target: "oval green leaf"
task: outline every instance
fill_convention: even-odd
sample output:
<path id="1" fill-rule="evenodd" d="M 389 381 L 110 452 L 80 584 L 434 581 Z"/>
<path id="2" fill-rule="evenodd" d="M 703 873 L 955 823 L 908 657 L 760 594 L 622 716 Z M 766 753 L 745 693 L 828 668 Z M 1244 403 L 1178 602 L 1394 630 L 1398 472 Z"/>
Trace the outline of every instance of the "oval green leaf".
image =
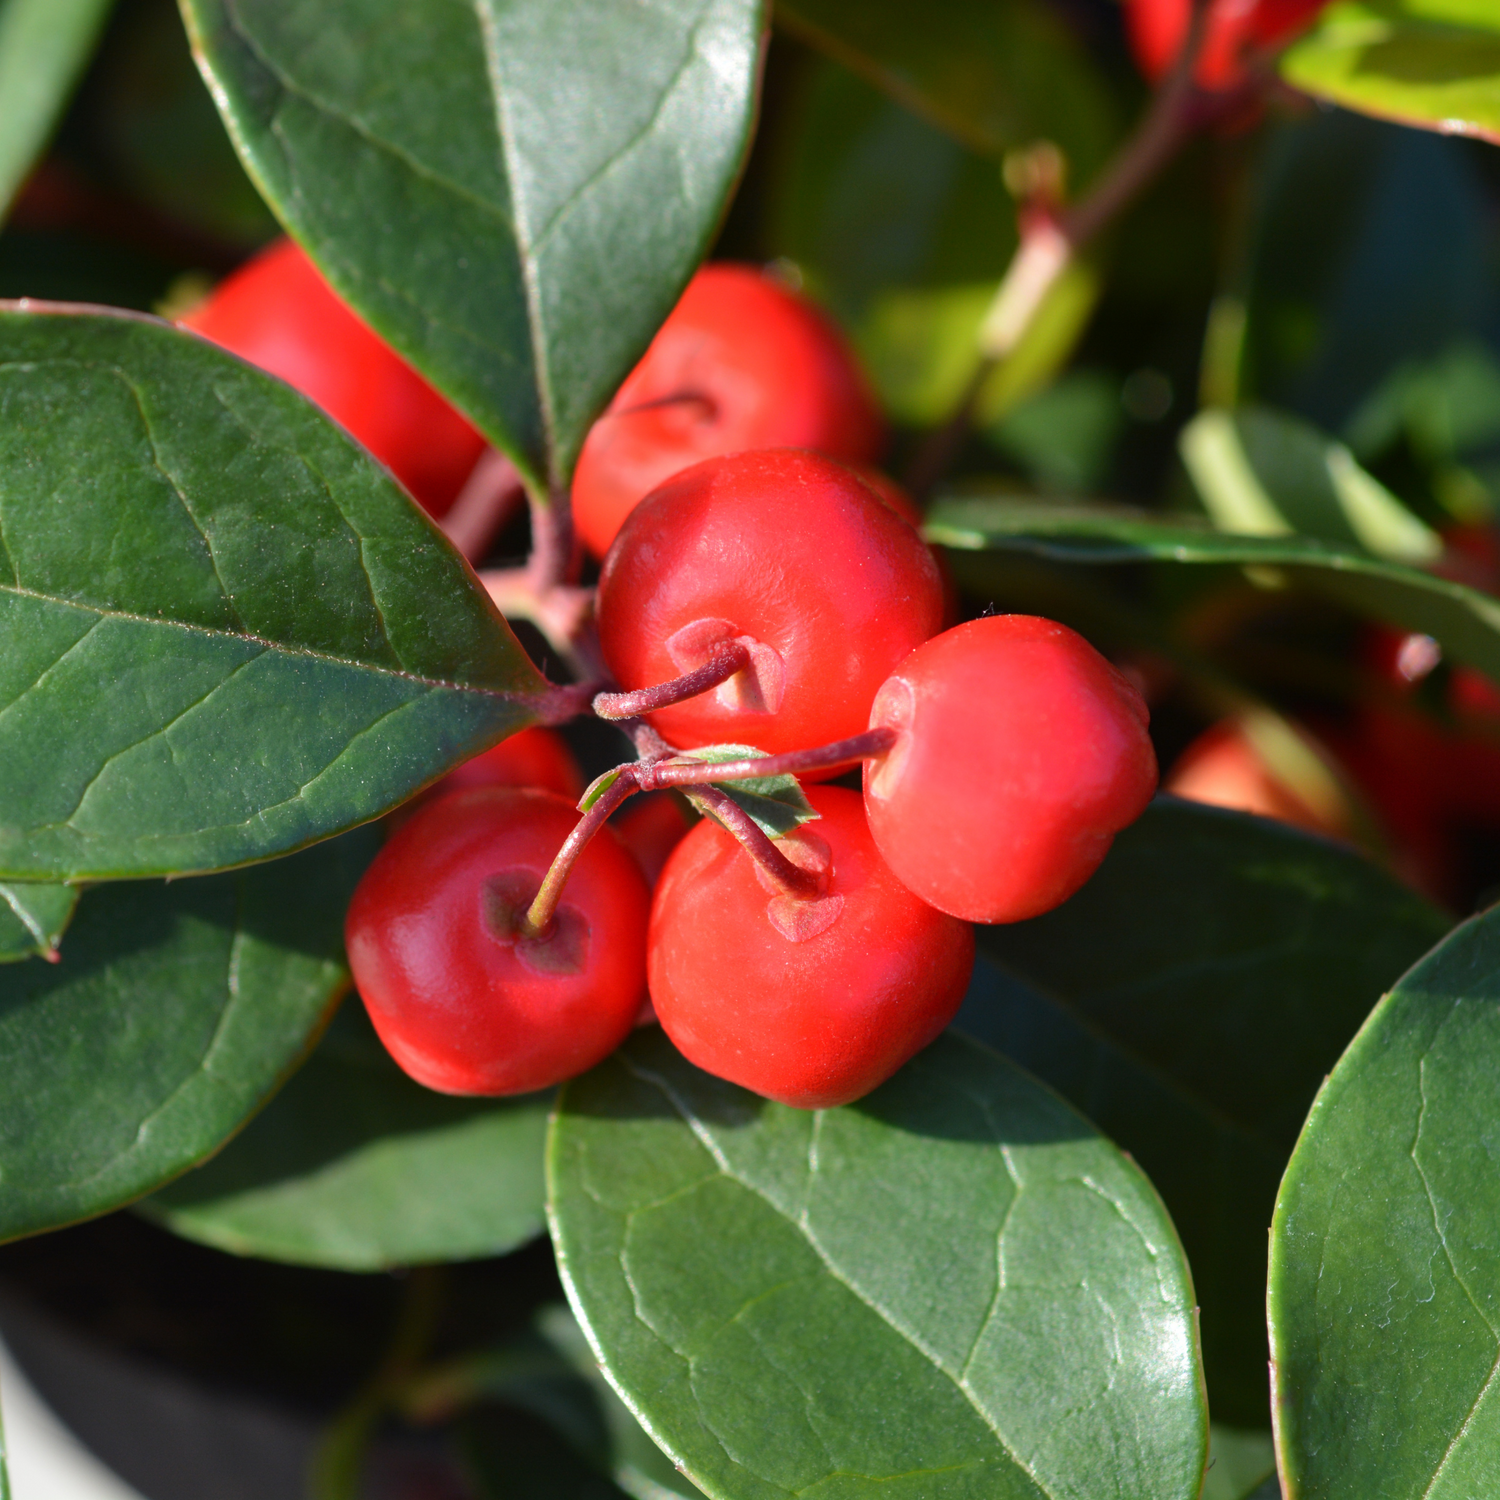
<path id="1" fill-rule="evenodd" d="M 0 310 L 0 878 L 92 879 L 221 868 L 286 852 L 380 814 L 468 755 L 532 720 L 544 684 L 468 567 L 382 468 L 293 390 L 200 340 L 149 318 L 33 307 Z"/>
<path id="2" fill-rule="evenodd" d="M 1325 9 L 1316 28 L 1284 53 L 1280 65 L 1283 77 L 1295 87 L 1355 111 L 1452 134 L 1467 134 L 1500 143 L 1500 11 L 1488 0 L 1344 0 Z"/>
<path id="3" fill-rule="evenodd" d="M 1272 1233 L 1269 1305 L 1280 1466 L 1291 1496 L 1336 1500 L 1382 1496 L 1448 1500 L 1494 1493 L 1500 1478 L 1500 1325 L 1500 1258 L 1494 1253 L 1500 1194 L 1494 1167 L 1496 1081 L 1500 1071 L 1500 912 L 1492 911 L 1465 923 L 1400 981 L 1367 1021 L 1318 1096 L 1281 1187 Z"/>
<path id="4" fill-rule="evenodd" d="M 1139 1162 L 1167 1203 L 1186 1249 L 1198 1292 L 1209 1394 L 1216 1419 L 1251 1427 L 1268 1425 L 1264 1312 L 1265 1246 L 1277 1185 L 1307 1109 L 1325 1075 L 1385 988 L 1449 929 L 1450 921 L 1354 850 L 1261 818 L 1161 798 L 1122 835 L 1094 878 L 1058 910 L 1025 923 L 976 929 L 983 961 L 956 1025 L 1003 1051 L 1057 1089 Z"/>
<path id="5" fill-rule="evenodd" d="M 90 892 L 82 902 L 58 964 L 28 963 L 0 968 L 0 1055 L 7 1059 L 12 1081 L 0 1100 L 0 1241 L 105 1213 L 156 1188 L 217 1149 L 273 1091 L 304 1051 L 349 981 L 342 957 L 342 922 L 349 895 L 377 843 L 373 831 L 361 831 L 273 865 L 199 880 L 121 883 Z"/>
<path id="6" fill-rule="evenodd" d="M 1449 654 L 1478 668 L 1500 682 L 1500 601 L 1473 589 L 1354 548 L 1304 536 L 1244 536 L 1218 532 L 1181 517 L 1165 521 L 1125 509 L 1018 502 L 1011 498 L 973 496 L 943 499 L 929 514 L 923 534 L 956 551 L 1016 550 L 1058 562 L 1087 564 L 1178 563 L 1267 569 L 1273 577 L 1313 589 L 1359 613 L 1434 636 Z"/>
<path id="7" fill-rule="evenodd" d="M 78 887 L 52 883 L 0 882 L 0 964 L 38 956 L 55 959 L 59 942 L 76 908 L 78 897 Z"/>
<path id="8" fill-rule="evenodd" d="M 141 1212 L 187 1238 L 239 1254 L 353 1272 L 501 1254 L 539 1234 L 544 1226 L 543 1150 L 551 1093 L 511 1099 L 456 1098 L 432 1092 L 406 1077 L 381 1046 L 357 1001 L 349 1002 L 305 1065 L 262 1113 L 218 1155 L 139 1205 Z"/>
<path id="9" fill-rule="evenodd" d="M 857 1106 L 809 1113 L 770 1103 L 691 1068 L 654 1027 L 562 1093 L 547 1153 L 553 1237 L 569 1297 L 609 1377 L 645 1427 L 700 1489 L 719 1500 L 985 1497 L 1072 1500 L 1106 1494 L 1196 1498 L 1202 1481 L 1207 1437 L 1196 1346 L 1191 1281 L 1170 1223 L 1145 1178 L 1083 1119 L 1007 1061 L 960 1037 L 943 1038 Z"/>
<path id="10" fill-rule="evenodd" d="M 112 0 L 5 0 L 0 5 L 0 221 L 46 145 L 93 50 Z"/>
<path id="11" fill-rule="evenodd" d="M 393 0 L 328 0 L 291 7 L 279 0 L 184 0 L 193 46 L 249 171 L 266 197 L 341 294 L 511 456 L 537 491 L 567 478 L 589 424 L 642 352 L 708 247 L 740 168 L 754 121 L 762 15 L 759 0 L 692 0 L 623 5 L 616 0 L 527 0 L 412 6 Z"/>

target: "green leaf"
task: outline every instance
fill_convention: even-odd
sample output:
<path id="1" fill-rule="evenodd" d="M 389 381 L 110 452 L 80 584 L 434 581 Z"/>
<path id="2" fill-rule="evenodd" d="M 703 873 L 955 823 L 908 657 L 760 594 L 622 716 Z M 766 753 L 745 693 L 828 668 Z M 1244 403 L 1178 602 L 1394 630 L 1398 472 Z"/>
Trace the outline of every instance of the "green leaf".
<path id="1" fill-rule="evenodd" d="M 168 883 L 131 882 L 99 888 L 84 898 L 59 964 L 28 963 L 0 968 L 0 1051 L 13 1075 L 0 1100 L 0 1240 L 41 1231 L 112 1210 L 156 1188 L 218 1148 L 273 1091 L 299 1058 L 349 980 L 342 958 L 342 922 L 349 895 L 378 842 L 374 831 L 363 830 L 278 863 L 222 876 Z"/>
<path id="2" fill-rule="evenodd" d="M 986 1497 L 1198 1496 L 1207 1446 L 1189 1277 L 1170 1224 L 1144 1177 L 1080 1117 L 1003 1059 L 961 1038 L 943 1038 L 857 1106 L 810 1113 L 767 1102 L 692 1069 L 654 1027 L 563 1092 L 548 1147 L 548 1178 L 554 1241 L 569 1297 L 613 1383 L 652 1435 L 700 1488 L 720 1500 L 781 1496 Z"/>
<path id="3" fill-rule="evenodd" d="M 1099 166 L 1115 134 L 1114 108 L 1102 76 L 1059 18 L 1032 0 L 1006 0 L 1005 4 L 976 7 L 967 0 L 935 0 L 918 8 L 901 0 L 777 0 L 777 20 L 977 151 L 996 154 L 1046 138 L 1063 148 L 1079 177 L 1087 177 Z"/>
<path id="4" fill-rule="evenodd" d="M 357 1272 L 501 1254 L 538 1235 L 544 1226 L 543 1147 L 551 1093 L 503 1100 L 450 1097 L 432 1092 L 406 1077 L 381 1046 L 357 1002 L 349 1002 L 312 1056 L 264 1112 L 219 1155 L 139 1205 L 142 1212 L 181 1235 L 238 1254 Z"/>
<path id="5" fill-rule="evenodd" d="M 78 887 L 48 883 L 0 883 L 0 964 L 40 956 L 54 959 L 62 935 L 73 915 L 78 899 Z"/>
<path id="6" fill-rule="evenodd" d="M 514 459 L 536 491 L 567 478 L 588 426 L 648 343 L 708 247 L 743 159 L 755 114 L 761 13 L 759 0 L 656 0 L 626 7 L 613 0 L 528 0 L 414 7 L 397 0 L 352 0 L 290 7 L 281 0 L 184 0 L 195 50 L 248 168 L 261 190 L 339 292 Z"/>
<path id="7" fill-rule="evenodd" d="M 535 718 L 535 696 L 546 688 L 470 569 L 381 467 L 297 393 L 201 340 L 151 319 L 66 310 L 0 310 L 0 512 L 0 878 L 91 879 L 223 867 L 286 852 L 383 812 L 451 766 Z"/>
<path id="8" fill-rule="evenodd" d="M 1262 407 L 1247 407 L 1234 411 L 1204 410 L 1181 431 L 1179 443 L 1184 463 L 1213 521 L 1223 531 L 1268 537 L 1297 533 L 1357 547 L 1397 562 L 1433 562 L 1442 552 L 1442 540 L 1356 462 L 1348 448 L 1328 438 L 1300 419 Z"/>
<path id="9" fill-rule="evenodd" d="M 46 145 L 95 46 L 110 6 L 110 0 L 0 0 L 0 220 Z"/>
<path id="10" fill-rule="evenodd" d="M 772 839 L 782 837 L 801 825 L 818 818 L 795 776 L 785 775 L 714 783 Z M 722 744 L 683 752 L 679 758 L 709 763 L 738 761 L 764 757 L 764 752 L 749 746 Z M 716 816 L 692 787 L 680 789 L 702 816 Z"/>
<path id="11" fill-rule="evenodd" d="M 1210 1455 L 1201 1500 L 1253 1500 L 1262 1483 L 1275 1477 L 1274 1445 L 1270 1431 L 1241 1431 L 1213 1423 L 1210 1430 Z"/>
<path id="12" fill-rule="evenodd" d="M 1500 1262 L 1493 1251 L 1500 1196 L 1493 1168 L 1496 1084 L 1500 1060 L 1500 912 L 1491 911 L 1464 924 L 1398 983 L 1361 1030 L 1318 1096 L 1281 1187 L 1272 1233 L 1269 1306 L 1280 1461 L 1290 1494 L 1309 1497 L 1425 1496 L 1435 1500 L 1492 1494 L 1500 1467 L 1500 1429 L 1494 1416 L 1500 1340 L 1494 1310 L 1500 1292 Z"/>
<path id="13" fill-rule="evenodd" d="M 1353 850 L 1267 820 L 1163 798 L 1118 838 L 1097 875 L 1056 911 L 1019 925 L 977 928 L 981 953 L 1001 970 L 980 971 L 957 1023 L 1055 1086 L 1141 1164 L 1170 1209 L 1195 1273 L 1211 1402 L 1217 1418 L 1247 1426 L 1266 1425 L 1265 1240 L 1280 1174 L 1316 1089 L 1384 988 L 1448 929 L 1449 921 Z"/>
<path id="14" fill-rule="evenodd" d="M 1450 134 L 1461 133 L 1500 143 L 1500 14 L 1489 0 L 1343 0 L 1324 11 L 1316 28 L 1282 55 L 1281 75 L 1296 88 L 1356 111 Z"/>
<path id="15" fill-rule="evenodd" d="M 1310 588 L 1362 614 L 1434 636 L 1450 654 L 1500 680 L 1500 601 L 1475 590 L 1404 565 L 1313 537 L 1289 536 L 1257 537 L 1219 533 L 1186 517 L 1163 520 L 1125 509 L 1018 502 L 1007 497 L 975 497 L 943 499 L 928 515 L 924 535 L 961 553 L 994 550 L 1022 552 L 1057 562 L 1085 564 L 1166 563 L 1231 566 L 1257 570 L 1251 575 L 1269 584 L 1289 582 Z"/>

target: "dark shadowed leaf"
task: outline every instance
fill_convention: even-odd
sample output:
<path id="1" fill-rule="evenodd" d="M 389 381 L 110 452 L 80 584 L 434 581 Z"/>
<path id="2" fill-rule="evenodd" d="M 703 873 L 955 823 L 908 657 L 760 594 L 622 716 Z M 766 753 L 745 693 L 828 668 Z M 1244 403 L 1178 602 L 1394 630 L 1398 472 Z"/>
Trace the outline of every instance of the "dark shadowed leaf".
<path id="1" fill-rule="evenodd" d="M 1403 978 L 1369 1019 L 1318 1096 L 1281 1187 L 1272 1234 L 1269 1303 L 1281 1465 L 1293 1496 L 1333 1499 L 1443 1500 L 1492 1494 L 1500 1480 L 1500 1428 L 1495 1400 L 1500 1367 L 1500 1261 L 1495 1252 L 1500 1186 L 1494 1167 L 1500 1076 L 1500 914 L 1492 911 L 1465 924 Z"/>
<path id="2" fill-rule="evenodd" d="M 588 424 L 638 357 L 706 250 L 739 169 L 754 118 L 762 15 L 759 0 L 530 0 L 413 6 L 394 0 L 331 0 L 294 6 L 279 0 L 189 0 L 185 7 L 196 50 L 251 175 L 339 292 L 513 457 L 535 485 L 568 476 Z"/>
<path id="3" fill-rule="evenodd" d="M 1343 0 L 1325 9 L 1316 28 L 1281 57 L 1281 73 L 1293 86 L 1353 110 L 1451 134 L 1464 133 L 1500 143 L 1500 11 L 1487 0 Z"/>
<path id="4" fill-rule="evenodd" d="M 0 310 L 0 474 L 4 481 L 0 582 L 0 877 L 102 878 L 229 866 L 291 850 L 385 811 L 456 762 L 532 719 L 543 683 L 468 567 L 384 470 L 297 393 L 200 340 L 150 319 L 68 310 Z"/>
<path id="5" fill-rule="evenodd" d="M 1264 1312 L 1265 1246 L 1276 1187 L 1302 1120 L 1322 1079 L 1383 991 L 1448 929 L 1450 922 L 1356 852 L 1270 821 L 1164 798 L 1121 835 L 1095 878 L 1056 911 L 1026 923 L 978 929 L 982 963 L 957 1023 L 1054 1085 L 1140 1163 L 1166 1201 L 1186 1247 L 1198 1294 L 1210 1397 L 1216 1418 L 1249 1427 L 1268 1425 Z"/>
<path id="6" fill-rule="evenodd" d="M 1320 593 L 1360 613 L 1434 636 L 1452 656 L 1475 666 L 1500 682 L 1500 601 L 1478 591 L 1350 547 L 1303 536 L 1243 536 L 1220 533 L 1181 517 L 1165 520 L 1122 509 L 1028 503 L 1005 498 L 966 497 L 945 499 L 930 512 L 923 532 L 931 539 L 960 551 L 1006 550 L 1066 563 L 1176 563 L 1262 568 L 1271 579 L 1287 581 Z"/>
<path id="7" fill-rule="evenodd" d="M 0 882 L 0 963 L 16 961 L 34 956 L 55 956 L 58 944 L 77 906 L 78 890 L 74 886 L 42 883 Z"/>
<path id="8" fill-rule="evenodd" d="M 653 1028 L 563 1092 L 548 1147 L 553 1236 L 570 1298 L 612 1381 L 652 1435 L 700 1488 L 720 1500 L 807 1494 L 823 1497 L 1087 1497 L 1110 1493 L 1197 1497 L 1207 1447 L 1189 1279 L 1172 1227 L 1143 1176 L 1069 1107 L 1003 1059 L 959 1037 L 943 1038 L 857 1106 L 810 1113 L 767 1102 L 691 1068 Z"/>
<path id="9" fill-rule="evenodd" d="M 455 1098 L 433 1092 L 407 1078 L 384 1051 L 356 999 L 349 1001 L 313 1055 L 270 1105 L 220 1154 L 141 1204 L 141 1210 L 181 1235 L 236 1253 L 355 1272 L 500 1254 L 539 1234 L 544 1224 L 543 1149 L 551 1093 L 512 1099 Z"/>
<path id="10" fill-rule="evenodd" d="M 349 979 L 342 959 L 342 921 L 348 898 L 378 839 L 363 829 L 280 862 L 226 875 L 170 883 L 134 882 L 106 886 L 85 895 L 58 964 L 33 962 L 0 968 L 0 1052 L 10 1072 L 10 1085 L 0 1095 L 0 1241 L 104 1213 L 149 1192 L 215 1150 L 262 1104 L 306 1049 Z"/>
<path id="11" fill-rule="evenodd" d="M 44 148 L 90 56 L 112 0 L 4 0 L 0 5 L 0 220 Z"/>
<path id="12" fill-rule="evenodd" d="M 901 0 L 779 0 L 776 19 L 866 77 L 973 148 L 993 155 L 1046 138 L 1065 149 L 1075 174 L 1086 179 L 1099 165 L 1115 132 L 1113 100 L 1088 55 L 1049 7 L 1026 0 L 976 7 L 965 0 L 936 0 L 919 8 Z"/>

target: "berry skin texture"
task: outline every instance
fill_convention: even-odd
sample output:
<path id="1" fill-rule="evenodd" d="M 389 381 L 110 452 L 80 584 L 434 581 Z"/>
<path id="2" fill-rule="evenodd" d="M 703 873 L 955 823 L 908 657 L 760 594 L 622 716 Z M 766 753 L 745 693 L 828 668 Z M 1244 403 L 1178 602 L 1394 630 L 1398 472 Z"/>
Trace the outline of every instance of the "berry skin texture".
<path id="1" fill-rule="evenodd" d="M 449 508 L 485 447 L 481 434 L 341 301 L 295 242 L 283 238 L 235 272 L 180 323 L 288 383 L 317 404 L 387 466 L 431 515 L 442 516 Z"/>
<path id="2" fill-rule="evenodd" d="M 518 938 L 516 925 L 578 817 L 566 800 L 530 789 L 480 788 L 440 798 L 419 811 L 392 836 L 360 880 L 346 919 L 346 941 L 353 977 L 377 1032 L 397 1063 L 420 1084 L 453 1095 L 511 1095 L 541 1089 L 585 1071 L 613 1051 L 630 1031 L 645 995 L 645 942 L 650 895 L 634 861 L 608 828 L 589 843 L 574 867 L 553 924 L 542 939 Z"/>
<path id="3" fill-rule="evenodd" d="M 785 896 L 721 826 L 706 818 L 677 846 L 661 876 L 652 909 L 648 959 L 650 991 L 659 1020 L 677 1048 L 700 1068 L 785 1104 L 812 1110 L 846 1104 L 872 1090 L 939 1035 L 959 1008 L 974 961 L 973 929 L 923 903 L 897 881 L 873 845 L 858 794 L 838 788 L 812 787 L 807 796 L 822 817 L 779 843 L 802 868 L 820 870 L 823 890 L 812 899 Z"/>
<path id="4" fill-rule="evenodd" d="M 873 705 L 869 726 L 894 728 L 901 737 L 887 754 L 865 765 L 865 799 L 874 841 L 899 878 L 922 899 L 955 916 L 982 923 L 1013 922 L 1051 910 L 1078 889 L 1100 864 L 1116 833 L 1140 815 L 1156 788 L 1157 765 L 1147 730 L 1148 710 L 1136 689 L 1077 633 L 1055 622 L 1027 615 L 985 617 L 957 626 L 919 647 L 884 683 Z"/>
<path id="5" fill-rule="evenodd" d="M 746 743 L 771 753 L 815 746 L 862 732 L 876 690 L 896 664 L 943 625 L 942 579 L 926 543 L 847 467 L 811 452 L 782 449 L 732 455 L 695 465 L 662 485 L 631 514 L 604 563 L 597 603 L 601 643 L 609 667 L 624 689 L 634 690 L 672 679 L 707 661 L 715 645 L 738 639 L 750 647 L 752 664 L 717 689 L 650 715 L 652 724 L 673 744 Z"/>
<path id="6" fill-rule="evenodd" d="M 884 443 L 883 423 L 865 380 L 839 332 L 809 300 L 751 266 L 721 263 L 700 268 L 641 360 L 589 434 L 581 453 L 573 488 L 574 517 L 579 536 L 594 555 L 603 558 L 629 511 L 647 494 L 678 471 L 706 458 L 748 449 L 789 446 L 810 448 L 853 462 L 874 460 Z"/>

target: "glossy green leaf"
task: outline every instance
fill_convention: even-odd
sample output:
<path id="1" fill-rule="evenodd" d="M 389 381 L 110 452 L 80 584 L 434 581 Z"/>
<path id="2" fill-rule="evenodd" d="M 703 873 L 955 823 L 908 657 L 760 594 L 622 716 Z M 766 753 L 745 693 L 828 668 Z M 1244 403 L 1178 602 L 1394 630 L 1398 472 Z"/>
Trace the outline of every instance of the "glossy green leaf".
<path id="1" fill-rule="evenodd" d="M 1297 88 L 1352 110 L 1448 133 L 1460 133 L 1500 142 L 1500 13 L 1490 0 L 1341 0 L 1324 11 L 1317 27 L 1282 55 L 1281 74 Z"/>
<path id="2" fill-rule="evenodd" d="M 55 957 L 58 945 L 77 905 L 78 887 L 51 883 L 0 882 L 0 963 L 16 961 L 34 956 Z"/>
<path id="3" fill-rule="evenodd" d="M 1500 682 L 1500 600 L 1414 568 L 1316 538 L 1299 536 L 1242 536 L 1216 532 L 1187 518 L 1164 520 L 1122 508 L 1040 504 L 999 497 L 945 498 L 928 515 L 923 534 L 957 551 L 1010 550 L 1068 564 L 1179 563 L 1250 568 L 1266 584 L 1292 583 L 1312 589 L 1360 613 L 1434 636 L 1450 655 L 1475 666 Z"/>
<path id="4" fill-rule="evenodd" d="M 1357 547 L 1395 561 L 1413 563 L 1433 562 L 1442 552 L 1442 540 L 1355 461 L 1347 446 L 1330 440 L 1304 421 L 1267 408 L 1250 406 L 1231 411 L 1204 410 L 1184 428 L 1178 440 L 1183 460 L 1208 512 L 1220 529 L 1238 534 L 1269 536 L 1297 533 Z"/>
<path id="5" fill-rule="evenodd" d="M 548 1149 L 552 1233 L 569 1296 L 612 1382 L 657 1441 L 701 1489 L 720 1500 L 796 1495 L 911 1497 L 1197 1497 L 1207 1453 L 1190 1279 L 1170 1224 L 1145 1178 L 1080 1117 L 1002 1058 L 958 1037 L 943 1038 L 857 1106 L 809 1113 L 770 1103 L 692 1069 L 654 1027 L 562 1093 Z"/>
<path id="6" fill-rule="evenodd" d="M 0 0 L 0 220 L 46 145 L 91 54 L 112 0 Z"/>
<path id="7" fill-rule="evenodd" d="M 413 7 L 396 0 L 342 0 L 290 5 L 281 0 L 185 0 L 196 52 L 253 178 L 340 293 L 510 454 L 536 487 L 567 478 L 589 423 L 639 356 L 707 249 L 740 167 L 754 118 L 762 15 L 759 0 L 522 0 Z"/>
<path id="8" fill-rule="evenodd" d="M 795 776 L 789 775 L 724 782 L 716 785 L 771 838 L 785 835 L 804 823 L 818 818 Z M 685 752 L 683 759 L 712 762 L 735 761 L 761 757 L 766 753 L 749 746 L 725 744 L 705 747 Z M 683 793 L 700 814 L 711 818 L 715 815 L 693 788 L 683 788 Z"/>
<path id="9" fill-rule="evenodd" d="M 902 0 L 777 0 L 776 19 L 973 148 L 993 155 L 1046 138 L 1063 148 L 1077 174 L 1086 178 L 1100 163 L 1115 133 L 1114 109 L 1106 87 L 1084 50 L 1047 6 L 1023 0 L 977 7 L 965 0 L 935 0 L 918 8 Z"/>
<path id="10" fill-rule="evenodd" d="M 141 1204 L 141 1211 L 182 1235 L 239 1254 L 356 1272 L 500 1254 L 539 1234 L 544 1224 L 543 1147 L 551 1093 L 512 1099 L 455 1098 L 433 1092 L 407 1079 L 381 1046 L 357 1001 L 350 1001 L 306 1064 L 268 1107 L 224 1151 Z"/>
<path id="11" fill-rule="evenodd" d="M 0 1097 L 0 1241 L 104 1213 L 151 1191 L 217 1149 L 269 1096 L 307 1047 L 349 981 L 342 957 L 342 918 L 354 885 L 378 842 L 373 830 L 363 830 L 278 863 L 194 881 L 120 883 L 87 893 L 58 964 L 26 963 L 0 968 L 0 1057 L 7 1059 L 12 1083 Z"/>
<path id="12" fill-rule="evenodd" d="M 1274 822 L 1163 798 L 1120 836 L 1094 879 L 1056 911 L 1025 923 L 977 929 L 982 954 L 1000 971 L 980 969 L 957 1023 L 1054 1085 L 1143 1166 L 1171 1211 L 1195 1274 L 1211 1403 L 1217 1418 L 1247 1426 L 1268 1425 L 1264 1313 L 1265 1239 L 1280 1174 L 1316 1088 L 1385 988 L 1449 929 L 1449 921 L 1355 851 Z"/>
<path id="13" fill-rule="evenodd" d="M 1493 1494 L 1500 1483 L 1500 1429 L 1495 1398 L 1500 1376 L 1500 1260 L 1494 1251 L 1500 1192 L 1493 1166 L 1500 1040 L 1500 913 L 1493 910 L 1466 923 L 1404 977 L 1369 1019 L 1318 1096 L 1281 1187 L 1272 1234 L 1269 1306 L 1281 1466 L 1293 1496 L 1333 1500 L 1386 1496 L 1447 1500 Z"/>
<path id="14" fill-rule="evenodd" d="M 472 572 L 382 468 L 297 393 L 197 338 L 150 319 L 73 311 L 0 311 L 0 878 L 102 878 L 229 866 L 291 850 L 383 812 L 456 763 L 532 719 L 543 684 Z"/>
<path id="15" fill-rule="evenodd" d="M 1201 1500 L 1252 1500 L 1268 1478 L 1274 1482 L 1275 1464 L 1273 1440 L 1270 1431 L 1246 1431 L 1229 1428 L 1213 1423 L 1210 1430 L 1210 1455 Z"/>

